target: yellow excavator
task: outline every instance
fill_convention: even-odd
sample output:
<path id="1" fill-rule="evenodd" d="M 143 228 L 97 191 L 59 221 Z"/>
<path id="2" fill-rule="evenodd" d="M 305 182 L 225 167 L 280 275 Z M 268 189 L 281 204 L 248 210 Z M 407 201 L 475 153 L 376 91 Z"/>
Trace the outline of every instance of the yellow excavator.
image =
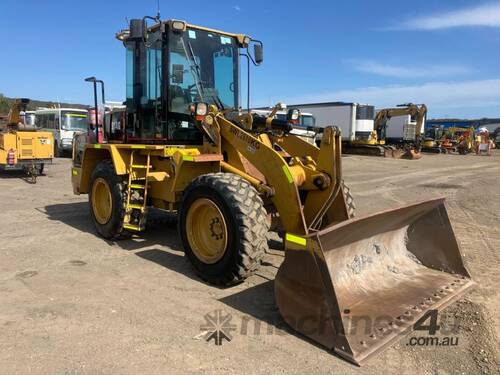
<path id="1" fill-rule="evenodd" d="M 441 147 L 445 148 L 449 152 L 457 152 L 462 155 L 464 155 L 475 151 L 476 147 L 475 131 L 475 127 L 450 127 L 445 130 L 441 140 Z"/>
<path id="2" fill-rule="evenodd" d="M 407 123 L 403 125 L 402 133 L 394 146 L 404 151 L 397 156 L 407 159 L 420 159 L 421 155 L 420 151 L 422 142 L 422 136 L 424 124 L 427 112 L 427 108 L 425 104 L 416 105 L 412 103 L 398 105 L 393 108 L 384 108 L 377 112 L 374 121 L 374 129 L 377 133 L 377 139 L 387 145 L 386 137 L 387 127 L 387 122 L 393 117 L 409 115 L 412 123 Z"/>
<path id="3" fill-rule="evenodd" d="M 32 182 L 36 182 L 36 177 L 43 173 L 44 165 L 52 162 L 53 152 L 53 137 L 52 133 L 39 131 L 32 125 L 26 124 L 24 116 L 30 99 L 23 98 L 14 101 L 7 117 L 5 129 L 0 132 L 0 170 L 23 170 L 31 177 Z"/>
<path id="4" fill-rule="evenodd" d="M 449 151 L 444 147 L 442 145 L 443 141 L 443 137 L 445 133 L 444 128 L 440 126 L 434 126 L 434 127 L 426 129 L 424 135 L 421 148 L 422 152 L 433 153 L 446 153 Z"/>
<path id="5" fill-rule="evenodd" d="M 216 285 L 230 285 L 242 281 L 256 270 L 268 248 L 267 236 L 270 227 L 282 235 L 284 242 L 284 259 L 274 282 L 276 301 L 284 320 L 294 329 L 353 363 L 360 364 L 399 338 L 430 310 L 443 308 L 464 294 L 474 283 L 465 267 L 442 199 L 433 199 L 354 219 L 352 198 L 342 179 L 340 131 L 335 127 L 325 127 L 319 148 L 293 134 L 290 122 L 239 109 L 240 54 L 256 65 L 263 62 L 263 43 L 243 34 L 236 34 L 194 25 L 178 20 L 161 21 L 158 16 L 130 20 L 129 28 L 116 34 L 128 52 L 126 108 L 104 113 L 103 138 L 81 134 L 75 136 L 73 165 L 71 170 L 73 189 L 76 194 L 88 194 L 90 213 L 97 232 L 106 239 L 117 240 L 145 230 L 148 210 L 153 207 L 178 214 L 179 231 L 185 254 L 200 278 Z M 357 318 L 370 322 L 368 326 L 355 330 L 349 329 L 347 320 Z M 298 110 L 290 109 L 287 119 L 298 119 Z"/>

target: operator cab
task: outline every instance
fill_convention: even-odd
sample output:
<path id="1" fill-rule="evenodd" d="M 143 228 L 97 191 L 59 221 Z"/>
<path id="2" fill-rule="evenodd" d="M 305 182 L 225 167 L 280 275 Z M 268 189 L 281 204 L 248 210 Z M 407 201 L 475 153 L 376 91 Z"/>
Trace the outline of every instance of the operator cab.
<path id="1" fill-rule="evenodd" d="M 187 24 L 183 21 L 159 21 L 151 27 L 147 27 L 146 18 L 130 21 L 130 29 L 121 31 L 116 37 L 123 42 L 126 49 L 126 108 L 125 131 L 120 134 L 111 132 L 108 138 L 130 143 L 134 142 L 168 144 L 200 144 L 204 141 L 202 131 L 196 126 L 192 111 L 192 103 L 214 104 L 220 109 L 239 109 L 239 61 L 242 47 L 246 49 L 247 57 L 258 64 L 262 61 L 262 43 L 240 34 L 233 34 Z M 248 45 L 253 42 L 255 47 L 255 60 L 248 52 Z"/>

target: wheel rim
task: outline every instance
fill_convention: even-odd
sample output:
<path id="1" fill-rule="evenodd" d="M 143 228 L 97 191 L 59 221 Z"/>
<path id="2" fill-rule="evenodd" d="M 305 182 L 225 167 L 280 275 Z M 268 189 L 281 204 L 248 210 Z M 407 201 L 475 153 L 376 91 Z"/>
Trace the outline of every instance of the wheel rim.
<path id="1" fill-rule="evenodd" d="M 187 215 L 186 222 L 187 236 L 190 247 L 197 258 L 204 263 L 209 264 L 217 263 L 224 255 L 227 247 L 227 227 L 225 219 L 218 206 L 212 200 L 205 198 L 199 198 L 189 208 Z"/>
<path id="2" fill-rule="evenodd" d="M 112 212 L 112 197 L 110 188 L 107 182 L 102 178 L 97 178 L 94 182 L 92 189 L 92 207 L 94 216 L 99 224 L 106 224 L 110 220 Z"/>

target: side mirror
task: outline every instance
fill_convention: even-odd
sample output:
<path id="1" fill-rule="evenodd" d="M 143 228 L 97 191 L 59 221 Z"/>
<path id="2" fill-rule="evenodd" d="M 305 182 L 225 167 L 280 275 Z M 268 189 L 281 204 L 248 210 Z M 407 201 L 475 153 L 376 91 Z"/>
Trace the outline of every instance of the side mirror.
<path id="1" fill-rule="evenodd" d="M 260 44 L 255 44 L 254 47 L 254 52 L 255 62 L 258 66 L 259 65 L 263 62 L 263 46 Z"/>
<path id="2" fill-rule="evenodd" d="M 172 83 L 177 84 L 183 84 L 184 66 L 181 64 L 173 64 L 173 68 Z"/>
<path id="3" fill-rule="evenodd" d="M 286 109 L 287 108 L 286 104 L 282 102 L 278 102 L 275 106 L 275 107 L 277 110 L 282 111 Z"/>
<path id="4" fill-rule="evenodd" d="M 130 20 L 130 31 L 128 39 L 131 40 L 141 40 L 143 39 L 145 35 L 145 31 L 146 27 L 145 22 L 143 19 L 134 19 Z"/>

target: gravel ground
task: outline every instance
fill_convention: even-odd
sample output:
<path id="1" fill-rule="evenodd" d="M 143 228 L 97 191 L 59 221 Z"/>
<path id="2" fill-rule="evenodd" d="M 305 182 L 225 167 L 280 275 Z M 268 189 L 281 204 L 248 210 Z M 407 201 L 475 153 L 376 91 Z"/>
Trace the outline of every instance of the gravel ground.
<path id="1" fill-rule="evenodd" d="M 97 236 L 88 213 L 87 196 L 74 196 L 70 187 L 70 159 L 56 159 L 34 186 L 17 174 L 0 174 L 0 257 L 0 354 L 1 374 L 28 373 L 47 374 L 70 373 L 112 374 L 121 373 L 286 373 L 447 374 L 498 373 L 499 365 L 498 341 L 500 300 L 498 291 L 500 259 L 500 149 L 491 157 L 448 155 L 427 155 L 416 161 L 397 160 L 357 156 L 343 157 L 344 179 L 351 188 L 356 202 L 358 216 L 427 198 L 442 196 L 447 198 L 447 209 L 469 270 L 480 286 L 439 315 L 441 325 L 453 325 L 457 330 L 451 334 L 459 340 L 455 347 L 409 346 L 409 338 L 423 336 L 423 332 L 413 333 L 358 368 L 283 327 L 273 296 L 273 278 L 283 258 L 278 246 L 267 255 L 259 272 L 244 283 L 231 288 L 217 288 L 203 283 L 195 276 L 183 255 L 174 218 L 158 212 L 152 214 L 146 231 L 141 236 L 117 243 L 108 242 Z M 236 328 L 231 341 L 218 346 L 204 340 L 205 315 L 218 310 L 231 316 Z"/>

